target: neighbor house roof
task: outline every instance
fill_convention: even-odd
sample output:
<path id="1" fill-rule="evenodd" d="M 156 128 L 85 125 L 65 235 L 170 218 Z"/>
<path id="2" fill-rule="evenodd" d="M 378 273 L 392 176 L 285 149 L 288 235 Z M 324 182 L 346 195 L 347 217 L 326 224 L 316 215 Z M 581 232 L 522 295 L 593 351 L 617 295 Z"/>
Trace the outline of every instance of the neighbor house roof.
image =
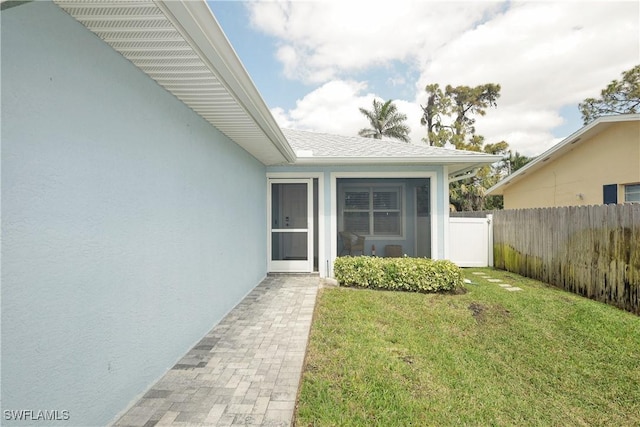
<path id="1" fill-rule="evenodd" d="M 393 164 L 448 165 L 450 175 L 457 174 L 490 164 L 501 160 L 502 156 L 491 155 L 483 153 L 434 147 L 424 144 L 412 144 L 389 139 L 375 139 L 356 136 L 345 136 L 288 129 L 283 129 L 283 132 L 296 154 L 297 158 L 296 164 L 307 164 L 311 165 L 322 164 L 350 165 L 357 164 Z"/>
<path id="2" fill-rule="evenodd" d="M 502 195 L 506 186 L 519 181 L 525 176 L 534 172 L 546 165 L 548 161 L 553 161 L 571 150 L 583 142 L 589 139 L 618 122 L 640 121 L 640 114 L 624 114 L 626 115 L 604 116 L 599 118 L 585 126 L 538 156 L 531 162 L 506 177 L 490 188 L 487 192 L 488 195 Z"/>
<path id="3" fill-rule="evenodd" d="M 268 165 L 295 161 L 295 156 L 280 129 L 205 1 L 139 0 L 106 0 L 100 1 L 54 0 L 55 3 L 129 60 L 141 70 L 198 114 L 263 163 Z"/>

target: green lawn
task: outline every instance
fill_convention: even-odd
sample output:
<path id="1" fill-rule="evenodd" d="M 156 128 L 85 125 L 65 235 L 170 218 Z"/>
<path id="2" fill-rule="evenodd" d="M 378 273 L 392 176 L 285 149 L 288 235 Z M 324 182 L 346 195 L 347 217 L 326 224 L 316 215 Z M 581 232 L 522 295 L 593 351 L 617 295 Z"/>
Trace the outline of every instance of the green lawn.
<path id="1" fill-rule="evenodd" d="M 523 425 L 566 426 L 593 425 L 640 426 L 640 317 L 609 306 L 576 296 L 510 273 L 488 269 L 467 269 L 464 275 L 475 283 L 466 286 L 468 292 L 460 295 L 422 294 L 337 288 L 323 289 L 319 295 L 295 418 L 296 426 L 364 426 Z M 524 290 L 510 292 L 472 273 L 483 272 Z"/>

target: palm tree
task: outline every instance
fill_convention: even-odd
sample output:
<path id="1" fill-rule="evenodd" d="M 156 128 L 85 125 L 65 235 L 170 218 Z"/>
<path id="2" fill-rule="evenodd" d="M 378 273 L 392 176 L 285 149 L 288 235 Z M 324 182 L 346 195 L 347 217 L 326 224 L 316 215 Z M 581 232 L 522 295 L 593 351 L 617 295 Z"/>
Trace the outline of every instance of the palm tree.
<path id="1" fill-rule="evenodd" d="M 359 135 L 363 137 L 379 139 L 386 137 L 397 139 L 406 142 L 410 141 L 409 136 L 410 128 L 404 123 L 407 119 L 407 116 L 398 112 L 396 107 L 391 100 L 384 102 L 374 99 L 373 102 L 373 110 L 370 111 L 363 108 L 359 108 L 360 112 L 367 117 L 372 128 L 364 128 L 359 131 Z"/>
<path id="2" fill-rule="evenodd" d="M 509 158 L 505 160 L 508 162 L 508 173 L 510 174 L 514 172 L 523 167 L 534 159 L 522 155 L 516 151 L 514 155 L 509 149 Z"/>

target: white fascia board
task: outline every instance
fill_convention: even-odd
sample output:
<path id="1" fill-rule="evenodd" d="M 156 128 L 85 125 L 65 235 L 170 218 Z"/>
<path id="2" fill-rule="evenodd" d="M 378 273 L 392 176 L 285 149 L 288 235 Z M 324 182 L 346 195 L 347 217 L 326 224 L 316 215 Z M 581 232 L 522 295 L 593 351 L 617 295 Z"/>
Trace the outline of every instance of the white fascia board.
<path id="1" fill-rule="evenodd" d="M 463 164 L 467 165 L 471 164 L 474 166 L 465 166 L 465 168 L 475 168 L 489 165 L 502 160 L 502 156 L 487 155 L 480 158 L 477 156 L 458 156 L 436 157 L 408 157 L 404 158 L 400 157 L 297 157 L 296 164 L 302 165 L 351 165 L 374 164 L 388 164 L 392 165 L 411 164 L 436 165 L 449 164 Z"/>
<path id="2" fill-rule="evenodd" d="M 264 132 L 271 142 L 283 156 L 287 162 L 294 162 L 296 158 L 295 154 L 262 98 L 250 77 L 208 6 L 204 0 L 177 1 L 173 0 L 154 0 L 157 5 L 181 32 L 184 37 L 188 39 L 204 61 L 210 64 L 211 71 L 215 73 L 219 79 Z"/>
<path id="3" fill-rule="evenodd" d="M 479 170 L 480 169 L 476 167 L 476 168 L 467 169 L 463 172 L 459 172 L 454 175 L 449 175 L 449 183 L 460 181 L 466 179 L 472 178 L 476 176 Z"/>

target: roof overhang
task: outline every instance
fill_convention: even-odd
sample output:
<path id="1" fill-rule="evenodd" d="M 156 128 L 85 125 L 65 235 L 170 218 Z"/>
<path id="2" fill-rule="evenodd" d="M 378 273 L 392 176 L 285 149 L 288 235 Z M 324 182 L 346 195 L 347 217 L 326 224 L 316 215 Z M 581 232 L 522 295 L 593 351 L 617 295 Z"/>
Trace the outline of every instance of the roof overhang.
<path id="1" fill-rule="evenodd" d="M 296 165 L 338 165 L 342 166 L 347 165 L 395 165 L 399 166 L 406 165 L 437 166 L 447 165 L 450 178 L 500 161 L 504 158 L 502 156 L 486 155 L 479 159 L 478 156 L 438 156 L 402 158 L 398 157 L 307 157 L 297 156 Z"/>
<path id="2" fill-rule="evenodd" d="M 604 116 L 599 118 L 585 126 L 538 156 L 534 160 L 515 172 L 509 175 L 487 190 L 487 195 L 502 195 L 505 188 L 509 185 L 520 181 L 524 176 L 537 170 L 573 149 L 584 141 L 588 140 L 616 123 L 634 121 L 640 121 L 640 114 L 625 114 L 627 115 Z"/>
<path id="3" fill-rule="evenodd" d="M 54 2 L 177 98 L 265 165 L 295 162 L 296 156 L 209 8 L 204 0 L 175 1 L 169 0 L 54 0 Z"/>

